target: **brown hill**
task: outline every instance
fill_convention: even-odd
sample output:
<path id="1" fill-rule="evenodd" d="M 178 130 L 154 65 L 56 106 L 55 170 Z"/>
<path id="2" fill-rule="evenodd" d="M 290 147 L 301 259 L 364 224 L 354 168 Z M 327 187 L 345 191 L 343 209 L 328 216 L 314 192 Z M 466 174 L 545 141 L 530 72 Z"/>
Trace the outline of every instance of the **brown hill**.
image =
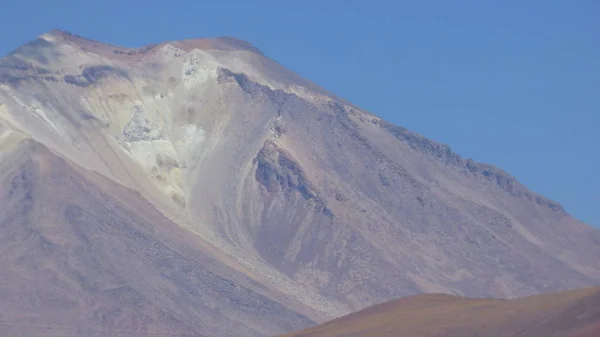
<path id="1" fill-rule="evenodd" d="M 600 337 L 600 288 L 587 288 L 579 290 L 530 296 L 511 300 L 489 299 L 472 299 L 456 296 L 437 294 L 418 295 L 373 306 L 358 312 L 309 329 L 283 336 L 288 337 L 388 337 L 394 336 L 429 337 L 473 337 L 477 336 L 498 337 Z"/>

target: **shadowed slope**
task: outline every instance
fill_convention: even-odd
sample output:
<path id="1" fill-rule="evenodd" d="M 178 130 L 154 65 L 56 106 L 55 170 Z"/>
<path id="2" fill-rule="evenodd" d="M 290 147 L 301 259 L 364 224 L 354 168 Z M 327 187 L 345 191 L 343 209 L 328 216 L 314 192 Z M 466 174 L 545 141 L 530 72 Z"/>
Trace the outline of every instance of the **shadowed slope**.
<path id="1" fill-rule="evenodd" d="M 118 336 L 130 334 L 183 334 L 197 336 L 261 336 L 309 325 L 311 320 L 287 307 L 295 304 L 253 279 L 253 274 L 216 251 L 212 246 L 168 220 L 139 195 L 95 174 L 81 170 L 58 158 L 42 146 L 30 141 L 25 141 L 1 161 L 0 192 L 0 313 L 0 335 L 57 336 Z"/>
<path id="2" fill-rule="evenodd" d="M 473 337 L 477 336 L 498 337 L 600 337 L 600 288 L 588 288 L 579 290 L 557 293 L 551 293 L 509 300 L 481 299 L 470 299 L 462 297 L 438 294 L 428 294 L 415 296 L 377 305 L 316 327 L 284 336 L 287 337 L 387 337 L 398 336 L 425 337 Z"/>

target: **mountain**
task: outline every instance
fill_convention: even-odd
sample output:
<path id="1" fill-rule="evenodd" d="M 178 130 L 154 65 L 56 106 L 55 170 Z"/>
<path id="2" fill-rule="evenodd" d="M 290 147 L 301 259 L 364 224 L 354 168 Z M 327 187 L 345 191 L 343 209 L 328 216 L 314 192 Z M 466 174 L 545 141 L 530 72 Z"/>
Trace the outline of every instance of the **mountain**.
<path id="1" fill-rule="evenodd" d="M 0 321 L 26 326 L 39 323 L 97 331 L 142 331 L 158 333 L 200 333 L 207 335 L 272 335 L 313 325 L 391 299 L 424 292 L 436 292 L 479 297 L 513 297 L 600 284 L 600 232 L 572 218 L 559 204 L 530 191 L 503 170 L 458 156 L 449 147 L 392 124 L 332 94 L 284 68 L 247 42 L 227 37 L 170 42 L 134 49 L 105 44 L 60 31 L 51 31 L 0 59 L 0 169 L 2 201 L 0 243 L 0 270 L 10 271 L 0 287 Z M 55 286 L 48 287 L 50 280 L 63 280 Z"/>
<path id="2" fill-rule="evenodd" d="M 401 336 L 422 337 L 473 337 L 477 336 L 498 337 L 517 337 L 521 336 L 534 337 L 597 337 L 600 333 L 600 288 L 587 288 L 578 290 L 529 296 L 511 300 L 491 299 L 475 299 L 443 294 L 431 294 L 417 295 L 377 305 L 318 326 L 299 332 L 286 335 L 284 337 L 334 337 L 338 336 L 367 337 Z"/>

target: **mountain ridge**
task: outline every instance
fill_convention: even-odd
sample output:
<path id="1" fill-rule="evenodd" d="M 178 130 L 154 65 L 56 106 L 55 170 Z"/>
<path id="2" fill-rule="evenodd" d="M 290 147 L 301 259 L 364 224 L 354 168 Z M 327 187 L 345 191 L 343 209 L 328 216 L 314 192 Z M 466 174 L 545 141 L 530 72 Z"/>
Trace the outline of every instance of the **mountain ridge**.
<path id="1" fill-rule="evenodd" d="M 89 39 L 79 35 L 71 33 L 67 31 L 59 29 L 54 29 L 40 35 L 37 39 L 51 40 L 56 38 L 56 42 L 64 42 L 78 44 L 83 47 L 90 45 L 103 48 L 113 48 L 114 54 L 122 54 L 132 56 L 142 55 L 152 51 L 156 48 L 169 44 L 175 44 L 179 46 L 183 46 L 190 45 L 190 47 L 202 46 L 215 48 L 227 46 L 232 49 L 236 47 L 240 50 L 252 52 L 260 55 L 264 55 L 260 50 L 247 41 L 231 36 L 220 36 L 205 38 L 199 38 L 160 42 L 162 43 L 154 43 L 135 48 L 105 43 L 100 41 Z"/>

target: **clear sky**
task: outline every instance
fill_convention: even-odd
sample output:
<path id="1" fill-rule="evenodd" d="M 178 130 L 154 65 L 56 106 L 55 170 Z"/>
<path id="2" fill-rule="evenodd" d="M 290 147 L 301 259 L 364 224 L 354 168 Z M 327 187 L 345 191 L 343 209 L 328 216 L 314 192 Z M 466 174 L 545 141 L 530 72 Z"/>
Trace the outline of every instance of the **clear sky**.
<path id="1" fill-rule="evenodd" d="M 576 217 L 600 228 L 600 72 L 600 0 L 553 1 L 475 0 L 403 1 L 399 0 L 243 1 L 106 0 L 102 1 L 68 0 L 0 0 L 0 54 L 4 55 L 21 44 L 50 29 L 57 28 L 104 42 L 134 47 L 168 40 L 229 35 L 248 40 L 278 62 L 335 93 L 382 117 L 449 145 L 461 155 L 499 166 L 515 176 L 528 187 L 561 203 Z"/>

